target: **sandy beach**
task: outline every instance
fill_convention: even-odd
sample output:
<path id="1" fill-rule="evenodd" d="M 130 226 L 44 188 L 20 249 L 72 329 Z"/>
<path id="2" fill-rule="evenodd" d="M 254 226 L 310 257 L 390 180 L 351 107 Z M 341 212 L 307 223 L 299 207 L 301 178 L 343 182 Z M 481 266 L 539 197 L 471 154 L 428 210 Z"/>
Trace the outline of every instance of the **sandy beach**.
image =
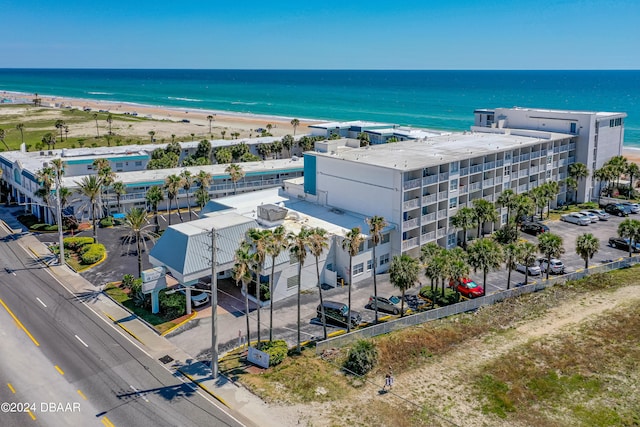
<path id="1" fill-rule="evenodd" d="M 276 136 L 282 136 L 294 133 L 291 118 L 205 110 L 142 105 L 122 102 L 101 101 L 75 98 L 39 96 L 43 106 L 59 110 L 70 108 L 82 110 L 90 109 L 95 112 L 107 111 L 114 116 L 113 131 L 119 135 L 146 134 L 150 131 L 154 131 L 157 139 L 165 138 L 169 139 L 173 134 L 182 137 L 193 133 L 198 136 L 209 134 L 209 127 L 210 123 L 207 117 L 212 115 L 211 127 L 213 136 L 220 136 L 224 130 L 227 139 L 231 138 L 234 132 L 240 133 L 239 137 L 252 137 L 258 136 L 257 128 L 267 129 L 267 124 L 271 125 L 270 133 Z M 15 103 L 17 107 L 26 109 L 33 108 L 28 103 L 32 102 L 34 95 L 25 93 L 3 92 L 2 97 L 9 101 L 8 105 Z M 127 114 L 154 120 L 141 121 L 135 125 L 135 131 L 131 131 L 129 122 L 118 123 L 118 116 Z M 308 132 L 308 125 L 319 122 L 311 120 L 299 119 L 299 125 L 296 130 L 295 134 L 303 134 Z M 91 135 L 95 133 L 95 126 L 88 125 L 85 129 L 74 129 L 74 133 Z"/>

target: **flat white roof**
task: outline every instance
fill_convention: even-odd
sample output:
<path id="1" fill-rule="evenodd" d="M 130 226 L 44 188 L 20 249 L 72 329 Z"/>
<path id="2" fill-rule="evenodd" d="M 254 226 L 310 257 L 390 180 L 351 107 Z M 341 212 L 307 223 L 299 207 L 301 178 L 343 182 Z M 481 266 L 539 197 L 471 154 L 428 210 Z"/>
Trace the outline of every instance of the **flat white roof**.
<path id="1" fill-rule="evenodd" d="M 308 126 L 311 128 L 318 128 L 322 129 L 337 128 L 348 128 L 353 126 L 360 127 L 379 127 L 381 126 L 394 128 L 393 127 L 397 125 L 388 123 L 372 122 L 356 120 L 357 121 L 332 122 L 319 123 Z"/>
<path id="2" fill-rule="evenodd" d="M 513 129 L 502 130 L 510 133 L 474 132 L 456 133 L 442 136 L 438 136 L 423 140 L 412 140 L 386 144 L 373 145 L 363 148 L 345 148 L 333 154 L 313 152 L 307 154 L 340 159 L 351 162 L 358 162 L 397 170 L 406 171 L 448 163 L 454 161 L 472 158 L 552 140 L 561 140 L 576 136 L 568 134 L 526 130 L 527 135 L 535 135 L 540 137 L 527 136 L 521 135 L 526 131 Z"/>
<path id="3" fill-rule="evenodd" d="M 603 112 L 589 111 L 569 110 L 549 109 L 518 107 L 517 106 L 512 108 L 497 108 L 494 110 L 506 110 L 525 111 L 547 113 L 577 114 L 594 115 L 602 117 L 611 116 L 617 116 L 615 117 L 623 116 L 627 117 L 627 113 L 615 112 Z M 481 112 L 489 112 L 495 109 L 478 109 L 474 111 Z"/>

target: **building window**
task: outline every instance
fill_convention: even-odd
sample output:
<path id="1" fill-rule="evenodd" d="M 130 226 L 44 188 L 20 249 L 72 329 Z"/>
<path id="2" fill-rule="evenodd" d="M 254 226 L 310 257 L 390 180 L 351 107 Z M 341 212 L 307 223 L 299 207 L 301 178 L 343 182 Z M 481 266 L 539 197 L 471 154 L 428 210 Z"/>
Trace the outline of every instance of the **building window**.
<path id="1" fill-rule="evenodd" d="M 455 233 L 451 233 L 453 234 L 449 234 L 447 240 L 447 245 L 448 247 L 455 246 L 457 243 L 457 234 Z"/>
<path id="2" fill-rule="evenodd" d="M 327 263 L 326 266 L 326 270 L 331 271 L 333 271 L 333 267 L 332 263 Z"/>
<path id="3" fill-rule="evenodd" d="M 358 253 L 362 253 L 364 249 L 364 242 L 363 242 L 359 245 L 358 252 Z"/>
<path id="4" fill-rule="evenodd" d="M 363 263 L 359 263 L 353 267 L 353 274 L 354 276 L 360 274 L 362 274 L 364 270 L 363 269 Z"/>
<path id="5" fill-rule="evenodd" d="M 136 161 L 135 164 L 136 167 L 141 167 L 142 165 L 142 161 Z"/>
<path id="6" fill-rule="evenodd" d="M 449 209 L 453 209 L 453 208 L 457 207 L 458 202 L 458 198 L 456 197 L 449 199 Z"/>
<path id="7" fill-rule="evenodd" d="M 505 160 L 507 160 L 507 161 L 512 159 L 512 153 L 510 152 L 506 152 L 505 155 Z"/>
<path id="8" fill-rule="evenodd" d="M 287 289 L 291 289 L 292 288 L 297 287 L 298 283 L 298 277 L 299 276 L 295 275 L 294 276 L 287 278 Z"/>
<path id="9" fill-rule="evenodd" d="M 570 133 L 574 133 L 575 134 L 577 130 L 577 124 L 575 123 L 570 123 Z"/>
<path id="10" fill-rule="evenodd" d="M 390 241 L 390 233 L 384 233 L 386 234 L 382 234 L 382 238 L 380 243 L 382 244 L 387 243 Z"/>
<path id="11" fill-rule="evenodd" d="M 547 181 L 549 179 L 551 179 L 551 170 L 547 170 L 546 173 L 546 177 Z"/>
<path id="12" fill-rule="evenodd" d="M 93 166 L 91 165 L 87 165 L 87 170 L 93 170 Z"/>
<path id="13" fill-rule="evenodd" d="M 505 224 L 507 223 L 507 219 L 508 215 L 506 213 L 502 215 L 501 220 L 501 224 Z"/>
<path id="14" fill-rule="evenodd" d="M 379 257 L 381 266 L 389 263 L 389 254 L 385 254 Z"/>
<path id="15" fill-rule="evenodd" d="M 121 168 L 123 167 L 123 163 L 121 162 L 116 162 L 115 167 L 117 168 Z"/>
<path id="16" fill-rule="evenodd" d="M 550 165 L 552 164 L 552 156 L 547 156 L 547 164 Z"/>
<path id="17" fill-rule="evenodd" d="M 450 191 L 457 191 L 458 187 L 458 179 L 452 179 L 450 182 Z"/>
<path id="18" fill-rule="evenodd" d="M 368 260 L 367 263 L 367 271 L 371 271 L 373 267 L 373 262 L 372 260 Z"/>
<path id="19" fill-rule="evenodd" d="M 459 163 L 457 160 L 456 162 L 452 162 L 450 165 L 450 173 L 458 173 L 459 171 Z"/>

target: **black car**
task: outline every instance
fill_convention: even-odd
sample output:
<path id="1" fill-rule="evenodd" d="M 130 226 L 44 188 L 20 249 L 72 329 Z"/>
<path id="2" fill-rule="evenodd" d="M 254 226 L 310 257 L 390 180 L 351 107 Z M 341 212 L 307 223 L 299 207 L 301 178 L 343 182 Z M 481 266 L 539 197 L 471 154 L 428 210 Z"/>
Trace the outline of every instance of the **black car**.
<path id="1" fill-rule="evenodd" d="M 526 222 L 521 225 L 521 231 L 536 236 L 540 234 L 545 232 L 549 232 L 549 230 L 548 226 L 538 222 Z"/>
<path id="2" fill-rule="evenodd" d="M 628 252 L 629 250 L 629 239 L 617 237 L 611 237 L 609 240 L 609 245 L 617 249 L 622 249 Z M 634 242 L 633 247 L 633 252 L 637 253 L 640 252 L 640 243 Z"/>
<path id="3" fill-rule="evenodd" d="M 621 216 L 627 216 L 631 213 L 630 209 L 625 206 L 621 204 L 615 204 L 611 203 L 613 204 L 608 204 L 604 209 L 607 214 L 623 217 Z"/>
<path id="4" fill-rule="evenodd" d="M 346 326 L 347 322 L 349 309 L 347 305 L 345 304 L 333 301 L 324 301 L 323 305 L 327 323 L 333 323 L 342 326 Z M 362 321 L 361 314 L 355 310 L 351 310 L 351 326 L 354 327 L 359 325 Z M 317 317 L 321 322 L 322 316 L 322 308 L 319 304 L 317 307 Z"/>

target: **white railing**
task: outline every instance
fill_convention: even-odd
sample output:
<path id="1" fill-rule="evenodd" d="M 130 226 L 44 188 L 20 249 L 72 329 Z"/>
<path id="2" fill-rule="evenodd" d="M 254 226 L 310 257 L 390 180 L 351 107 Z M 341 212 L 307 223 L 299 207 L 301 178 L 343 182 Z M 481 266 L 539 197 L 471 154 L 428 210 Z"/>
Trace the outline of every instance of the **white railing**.
<path id="1" fill-rule="evenodd" d="M 442 219 L 447 217 L 447 209 L 442 209 L 437 212 L 437 217 L 438 219 Z"/>
<path id="2" fill-rule="evenodd" d="M 435 194 L 431 194 L 429 195 L 423 196 L 422 200 L 422 204 L 425 205 L 432 204 L 430 203 L 435 203 L 437 200 L 437 195 Z"/>
<path id="3" fill-rule="evenodd" d="M 408 190 L 420 187 L 421 185 L 421 179 L 414 179 L 412 180 L 411 180 L 404 182 L 403 186 L 404 190 Z"/>
<path id="4" fill-rule="evenodd" d="M 524 177 L 529 175 L 529 170 L 527 169 L 523 169 L 525 170 L 520 170 L 518 173 L 518 177 Z"/>
<path id="5" fill-rule="evenodd" d="M 429 185 L 438 182 L 438 175 L 428 175 L 430 176 L 423 177 L 422 180 L 423 185 Z"/>
<path id="6" fill-rule="evenodd" d="M 426 243 L 429 241 L 435 240 L 436 236 L 435 230 L 421 235 L 421 241 L 422 243 Z"/>
<path id="7" fill-rule="evenodd" d="M 484 171 L 483 170 L 483 165 L 481 164 L 477 165 L 474 165 L 470 167 L 470 173 L 475 173 Z"/>
<path id="8" fill-rule="evenodd" d="M 443 181 L 448 179 L 449 177 L 449 173 L 447 172 L 443 173 L 440 173 L 439 176 L 439 181 Z"/>
<path id="9" fill-rule="evenodd" d="M 405 210 L 409 210 L 420 206 L 420 199 L 418 198 L 416 198 L 411 200 L 403 202 L 403 209 Z"/>
<path id="10" fill-rule="evenodd" d="M 495 167 L 495 161 L 493 161 L 484 164 L 484 169 L 485 171 L 490 169 L 494 169 Z"/>
<path id="11" fill-rule="evenodd" d="M 498 184 L 502 183 L 503 179 L 503 176 L 497 176 L 495 179 L 495 183 Z"/>
<path id="12" fill-rule="evenodd" d="M 405 230 L 405 231 L 409 229 L 414 228 L 418 226 L 418 218 L 414 218 L 403 222 L 403 230 Z"/>
<path id="13" fill-rule="evenodd" d="M 539 172 L 539 167 L 537 166 L 532 166 L 530 169 L 530 174 L 534 174 Z"/>
<path id="14" fill-rule="evenodd" d="M 523 184 L 518 187 L 518 193 L 522 193 L 528 191 L 528 186 L 527 184 Z"/>
<path id="15" fill-rule="evenodd" d="M 459 193 L 462 194 L 466 193 L 468 190 L 468 185 L 463 185 L 458 188 Z"/>
<path id="16" fill-rule="evenodd" d="M 436 220 L 436 212 L 432 212 L 422 216 L 422 223 L 425 224 Z"/>
<path id="17" fill-rule="evenodd" d="M 460 173 L 461 177 L 463 175 L 467 175 L 469 172 L 469 168 L 467 167 L 463 168 L 460 169 Z"/>
<path id="18" fill-rule="evenodd" d="M 488 196 L 484 196 L 483 199 L 489 201 L 489 202 L 493 202 L 494 198 L 494 195 L 486 195 Z"/>
<path id="19" fill-rule="evenodd" d="M 500 159 L 496 161 L 496 167 L 500 167 L 504 165 L 504 160 L 502 159 Z"/>
<path id="20" fill-rule="evenodd" d="M 440 228 L 442 229 L 438 229 L 436 233 L 437 238 L 440 238 L 445 236 L 446 234 L 446 228 Z"/>
<path id="21" fill-rule="evenodd" d="M 412 237 L 414 238 L 411 238 L 402 242 L 402 246 L 403 250 L 407 250 L 412 248 L 418 245 L 418 238 L 416 237 Z"/>
<path id="22" fill-rule="evenodd" d="M 491 178 L 483 181 L 483 185 L 484 187 L 493 186 L 494 184 L 494 180 L 495 179 Z"/>
<path id="23" fill-rule="evenodd" d="M 447 191 L 442 191 L 438 193 L 438 200 L 442 200 L 447 198 Z"/>
<path id="24" fill-rule="evenodd" d="M 469 191 L 475 191 L 481 189 L 482 184 L 479 180 L 478 182 L 471 183 L 469 186 Z"/>

